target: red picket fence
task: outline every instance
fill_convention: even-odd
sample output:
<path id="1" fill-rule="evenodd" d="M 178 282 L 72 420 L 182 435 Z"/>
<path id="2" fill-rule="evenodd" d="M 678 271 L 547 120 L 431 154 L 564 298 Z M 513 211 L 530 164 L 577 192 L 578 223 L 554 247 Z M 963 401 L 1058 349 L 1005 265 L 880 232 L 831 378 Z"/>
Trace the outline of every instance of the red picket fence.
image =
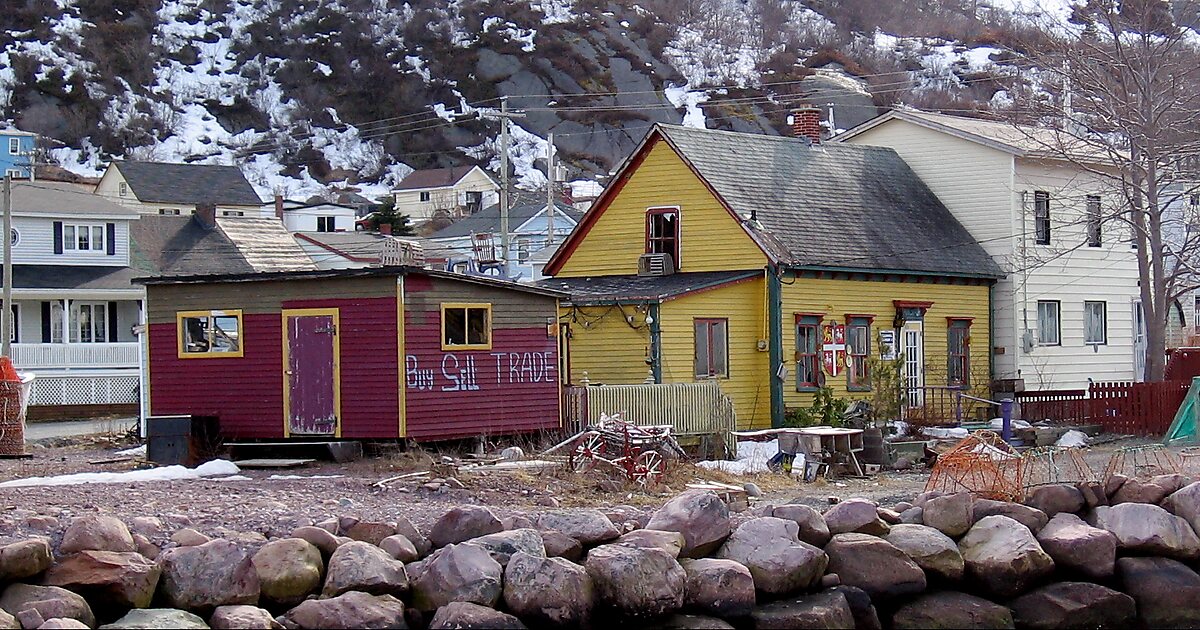
<path id="1" fill-rule="evenodd" d="M 1190 384 L 1186 379 L 1151 383 L 1119 382 L 1092 383 L 1087 390 L 1049 390 L 1017 393 L 1016 397 L 1021 405 L 1021 417 L 1030 421 L 1049 419 L 1080 424 L 1101 424 L 1106 432 L 1147 436 L 1158 436 L 1166 433 L 1186 395 Z"/>

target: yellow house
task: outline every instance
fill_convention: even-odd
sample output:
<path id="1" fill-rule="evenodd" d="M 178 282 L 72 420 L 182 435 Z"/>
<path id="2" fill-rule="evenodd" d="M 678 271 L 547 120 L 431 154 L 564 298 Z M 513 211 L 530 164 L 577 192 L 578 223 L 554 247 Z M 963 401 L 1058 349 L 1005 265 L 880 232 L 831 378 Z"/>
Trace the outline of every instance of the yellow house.
<path id="1" fill-rule="evenodd" d="M 919 407 L 933 388 L 987 388 L 989 383 L 990 287 L 1003 273 L 893 149 L 839 144 L 823 145 L 809 140 L 660 125 L 648 133 L 580 224 L 546 266 L 547 285 L 572 293 L 559 315 L 569 331 L 565 357 L 571 382 L 607 383 L 684 382 L 716 378 L 733 401 L 741 428 L 780 426 L 787 409 L 809 405 L 820 387 L 829 387 L 837 397 L 868 398 L 872 388 L 868 363 L 875 357 L 903 356 L 904 404 Z"/>

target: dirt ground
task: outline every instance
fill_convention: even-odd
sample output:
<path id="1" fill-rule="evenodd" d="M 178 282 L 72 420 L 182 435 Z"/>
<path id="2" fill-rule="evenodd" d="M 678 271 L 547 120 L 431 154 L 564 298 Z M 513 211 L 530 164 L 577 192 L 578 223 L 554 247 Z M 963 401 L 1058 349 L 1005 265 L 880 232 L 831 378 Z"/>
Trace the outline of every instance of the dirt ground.
<path id="1" fill-rule="evenodd" d="M 282 470 L 242 470 L 240 480 L 189 480 L 0 488 L 0 535 L 29 527 L 30 519 L 48 516 L 61 520 L 97 511 L 121 517 L 158 516 L 173 530 L 189 526 L 211 535 L 229 536 L 229 532 L 255 532 L 268 537 L 285 534 L 298 526 L 344 516 L 383 521 L 402 515 L 427 528 L 450 506 L 467 503 L 490 505 L 501 515 L 552 508 L 629 506 L 640 511 L 651 510 L 693 482 L 754 483 L 762 490 L 762 497 L 750 499 L 750 510 L 765 503 L 801 502 L 816 506 L 829 504 L 831 498 L 867 497 L 885 506 L 910 499 L 923 490 L 930 474 L 925 469 L 882 473 L 866 479 L 823 480 L 805 484 L 778 473 L 738 477 L 702 469 L 682 461 L 672 466 L 663 484 L 649 490 L 600 473 L 578 474 L 561 468 L 503 473 L 457 471 L 442 465 L 443 452 L 409 451 L 372 456 L 346 464 L 319 462 L 301 468 Z M 115 451 L 132 446 L 116 436 L 56 439 L 48 446 L 32 448 L 29 459 L 0 460 L 0 481 L 85 472 L 116 472 L 148 467 L 141 459 L 101 463 L 116 458 Z M 1099 476 L 1112 456 L 1121 447 L 1150 443 L 1145 440 L 1100 436 L 1105 443 L 1086 449 L 1085 460 Z M 429 489 L 423 484 L 452 475 L 464 486 Z M 376 485 L 379 480 L 416 471 L 431 471 L 428 476 Z"/>

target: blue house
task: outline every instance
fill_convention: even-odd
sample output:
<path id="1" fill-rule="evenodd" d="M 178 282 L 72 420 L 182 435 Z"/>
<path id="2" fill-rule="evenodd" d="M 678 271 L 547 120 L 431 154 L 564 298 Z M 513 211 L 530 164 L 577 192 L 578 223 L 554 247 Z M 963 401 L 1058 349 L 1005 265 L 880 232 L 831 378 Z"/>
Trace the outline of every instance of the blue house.
<path id="1" fill-rule="evenodd" d="M 0 129 L 0 171 L 14 178 L 25 179 L 30 178 L 30 167 L 37 134 L 22 131 L 12 128 Z"/>

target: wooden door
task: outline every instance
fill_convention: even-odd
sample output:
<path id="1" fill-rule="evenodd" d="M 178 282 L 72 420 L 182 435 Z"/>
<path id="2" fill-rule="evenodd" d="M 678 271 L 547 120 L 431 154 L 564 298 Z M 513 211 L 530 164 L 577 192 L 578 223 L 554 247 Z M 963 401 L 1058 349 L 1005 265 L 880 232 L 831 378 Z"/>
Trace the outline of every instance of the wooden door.
<path id="1" fill-rule="evenodd" d="M 303 309 L 284 312 L 284 366 L 285 382 L 284 399 L 286 430 L 287 435 L 313 435 L 340 436 L 340 352 L 337 309 Z"/>

